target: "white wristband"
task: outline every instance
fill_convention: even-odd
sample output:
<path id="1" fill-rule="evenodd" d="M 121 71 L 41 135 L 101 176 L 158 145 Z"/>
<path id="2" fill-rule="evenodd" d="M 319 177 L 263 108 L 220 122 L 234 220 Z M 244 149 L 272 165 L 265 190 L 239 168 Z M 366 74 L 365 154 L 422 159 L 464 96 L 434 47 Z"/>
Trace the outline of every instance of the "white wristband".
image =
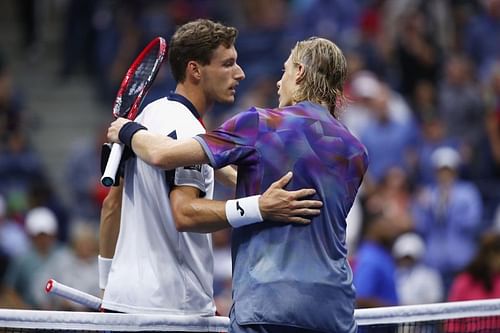
<path id="1" fill-rule="evenodd" d="M 229 223 L 234 228 L 235 228 L 255 223 L 263 222 L 259 207 L 259 201 L 260 195 L 253 195 L 255 196 L 246 197 L 227 201 L 225 207 L 226 216 Z"/>
<path id="2" fill-rule="evenodd" d="M 111 267 L 112 262 L 112 258 L 107 258 L 101 257 L 99 254 L 98 259 L 98 263 L 99 281 L 99 285 L 100 289 L 105 289 L 108 281 L 108 277 Z"/>

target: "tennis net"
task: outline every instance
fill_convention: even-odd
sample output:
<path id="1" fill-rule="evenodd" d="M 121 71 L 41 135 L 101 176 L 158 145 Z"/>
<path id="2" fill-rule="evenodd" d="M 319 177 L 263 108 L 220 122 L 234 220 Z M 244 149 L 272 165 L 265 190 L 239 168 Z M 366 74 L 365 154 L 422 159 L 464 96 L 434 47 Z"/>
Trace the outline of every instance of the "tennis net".
<path id="1" fill-rule="evenodd" d="M 118 331 L 127 332 L 163 332 L 174 331 L 197 332 L 226 332 L 229 321 L 227 317 L 211 317 L 135 314 L 102 313 L 92 312 L 43 311 L 0 309 L 0 332 L 108 332 Z M 369 309 L 356 309 L 355 314 L 360 333 L 465 333 L 500 333 L 500 299 L 489 300 L 471 301 L 405 306 L 385 307 Z"/>
<path id="2" fill-rule="evenodd" d="M 500 333 L 500 299 L 454 302 L 419 305 L 384 307 L 369 309 L 360 309 L 356 310 L 356 317 L 359 328 L 359 333 L 377 333 L 381 332 L 388 333 Z"/>

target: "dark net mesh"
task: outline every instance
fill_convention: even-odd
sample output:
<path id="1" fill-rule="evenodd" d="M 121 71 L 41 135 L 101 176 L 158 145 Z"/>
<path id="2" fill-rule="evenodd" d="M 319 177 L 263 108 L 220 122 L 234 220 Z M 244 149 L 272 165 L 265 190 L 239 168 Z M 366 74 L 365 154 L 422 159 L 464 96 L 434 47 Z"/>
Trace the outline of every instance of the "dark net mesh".
<path id="1" fill-rule="evenodd" d="M 383 324 L 385 323 L 361 326 L 359 328 L 359 333 L 500 333 L 500 316 L 487 316 L 485 317 L 475 317 L 456 319 L 411 322 L 411 318 L 409 318 L 409 322 L 397 324 Z"/>

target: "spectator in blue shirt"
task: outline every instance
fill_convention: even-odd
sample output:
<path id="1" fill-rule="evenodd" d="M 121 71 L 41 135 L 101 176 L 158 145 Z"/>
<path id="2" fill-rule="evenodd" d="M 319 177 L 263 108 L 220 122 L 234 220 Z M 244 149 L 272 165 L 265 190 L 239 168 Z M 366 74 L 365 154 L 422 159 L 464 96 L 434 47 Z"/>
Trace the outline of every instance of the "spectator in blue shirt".
<path id="1" fill-rule="evenodd" d="M 368 210 L 373 209 L 377 209 L 372 212 L 368 211 L 363 225 L 362 234 L 362 240 L 356 256 L 354 267 L 354 285 L 356 289 L 356 302 L 358 308 L 363 308 L 398 305 L 399 303 L 396 286 L 396 264 L 391 252 L 393 243 L 397 237 L 407 229 L 406 225 L 402 224 L 394 218 L 389 216 L 380 207 L 372 208 L 370 202 L 367 202 Z M 368 198 L 369 201 L 373 198 Z"/>
<path id="2" fill-rule="evenodd" d="M 460 156 L 457 151 L 449 147 L 440 147 L 432 154 L 431 159 L 436 172 L 437 180 L 436 184 L 427 186 L 418 197 L 415 209 L 414 223 L 417 230 L 423 235 L 427 250 L 424 261 L 439 271 L 443 279 L 445 290 L 447 290 L 454 275 L 468 264 L 476 251 L 478 236 L 482 230 L 482 203 L 479 191 L 473 183 L 461 180 L 458 173 L 458 168 L 460 164 Z"/>

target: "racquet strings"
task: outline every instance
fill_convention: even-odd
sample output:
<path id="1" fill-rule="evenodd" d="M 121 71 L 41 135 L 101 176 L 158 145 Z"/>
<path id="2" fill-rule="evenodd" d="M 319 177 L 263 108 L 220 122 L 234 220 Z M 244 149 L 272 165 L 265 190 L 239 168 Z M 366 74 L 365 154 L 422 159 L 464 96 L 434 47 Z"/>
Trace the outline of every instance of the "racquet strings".
<path id="1" fill-rule="evenodd" d="M 121 97 L 121 104 L 116 115 L 120 117 L 126 117 L 137 98 L 143 91 L 147 85 L 151 80 L 151 76 L 155 74 L 158 61 L 158 56 L 160 47 L 160 43 L 158 43 L 147 52 L 137 65 L 135 69 L 128 75 L 131 75 Z"/>

